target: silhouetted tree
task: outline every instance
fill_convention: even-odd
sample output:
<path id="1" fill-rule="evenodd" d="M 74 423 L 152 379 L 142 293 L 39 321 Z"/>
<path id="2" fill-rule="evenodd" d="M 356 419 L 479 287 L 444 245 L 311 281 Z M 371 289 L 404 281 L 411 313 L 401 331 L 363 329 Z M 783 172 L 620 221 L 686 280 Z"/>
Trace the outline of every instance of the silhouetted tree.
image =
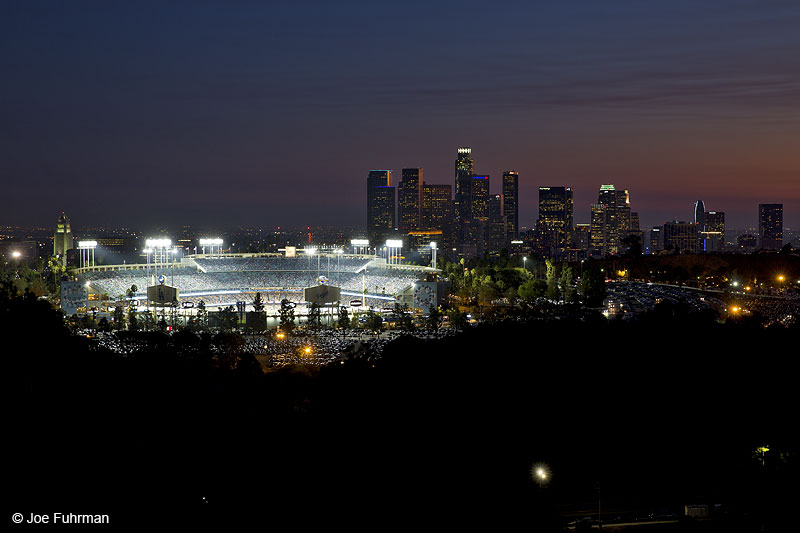
<path id="1" fill-rule="evenodd" d="M 295 326 L 294 306 L 286 299 L 282 299 L 279 314 L 279 326 L 282 331 L 288 335 L 292 332 Z"/>
<path id="2" fill-rule="evenodd" d="M 351 325 L 350 322 L 348 308 L 344 306 L 340 306 L 338 310 L 338 327 L 343 330 L 349 330 Z"/>
<path id="3" fill-rule="evenodd" d="M 314 301 L 309 309 L 308 318 L 308 323 L 310 328 L 314 331 L 318 331 L 321 325 L 321 309 L 319 304 Z"/>
<path id="4" fill-rule="evenodd" d="M 605 276 L 601 270 L 596 268 L 584 269 L 583 277 L 580 284 L 580 296 L 583 304 L 589 307 L 596 307 L 601 305 L 606 296 Z"/>
<path id="5" fill-rule="evenodd" d="M 221 328 L 226 332 L 231 332 L 235 328 L 238 323 L 238 319 L 236 309 L 232 305 L 222 309 L 218 313 L 219 323 Z"/>
<path id="6" fill-rule="evenodd" d="M 551 260 L 547 258 L 546 263 L 546 285 L 547 283 L 546 297 L 551 300 L 558 301 L 561 296 L 557 279 L 555 266 Z"/>

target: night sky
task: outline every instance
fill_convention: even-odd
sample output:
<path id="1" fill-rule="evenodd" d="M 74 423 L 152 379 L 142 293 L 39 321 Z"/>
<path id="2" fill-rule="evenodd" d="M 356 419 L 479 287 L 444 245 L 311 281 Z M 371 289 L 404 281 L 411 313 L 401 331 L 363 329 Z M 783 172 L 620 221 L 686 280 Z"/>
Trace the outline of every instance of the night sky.
<path id="1" fill-rule="evenodd" d="M 569 185 L 575 189 L 575 222 L 589 222 L 589 206 L 603 182 L 629 189 L 644 228 L 675 218 L 690 220 L 695 199 L 703 199 L 708 210 L 725 210 L 730 228 L 756 225 L 758 203 L 784 202 L 786 226 L 800 226 L 800 5 L 795 1 L 711 1 L 417 2 L 276 2 L 61 2 L 1 0 L 0 5 L 0 224 L 52 224 L 64 209 L 76 225 L 107 224 L 297 225 L 314 224 L 364 225 L 365 183 L 369 169 L 423 167 L 426 182 L 452 184 L 457 146 L 472 146 L 476 173 L 490 173 L 495 193 L 503 170 L 517 169 L 521 176 L 521 225 L 534 223 L 539 185 Z"/>

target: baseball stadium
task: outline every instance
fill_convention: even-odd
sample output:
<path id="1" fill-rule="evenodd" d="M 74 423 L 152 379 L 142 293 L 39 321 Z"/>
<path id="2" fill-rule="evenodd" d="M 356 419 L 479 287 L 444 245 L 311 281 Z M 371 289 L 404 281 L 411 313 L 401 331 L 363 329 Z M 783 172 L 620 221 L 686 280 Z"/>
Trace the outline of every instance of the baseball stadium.
<path id="1" fill-rule="evenodd" d="M 178 307 L 185 314 L 191 314 L 201 300 L 207 309 L 235 306 L 241 311 L 252 311 L 256 294 L 260 293 L 266 314 L 278 313 L 282 299 L 292 302 L 300 313 L 315 301 L 323 306 L 349 306 L 384 310 L 401 301 L 405 293 L 408 303 L 413 305 L 415 293 L 419 292 L 423 297 L 431 292 L 424 280 L 426 276 L 437 271 L 429 267 L 395 264 L 374 255 L 344 253 L 340 250 L 327 252 L 310 248 L 282 253 L 192 254 L 171 262 L 168 257 L 148 254 L 146 263 L 115 265 L 89 265 L 73 270 L 76 281 L 84 291 L 87 307 L 94 307 L 103 312 L 111 306 L 123 304 L 142 310 L 160 306 Z"/>

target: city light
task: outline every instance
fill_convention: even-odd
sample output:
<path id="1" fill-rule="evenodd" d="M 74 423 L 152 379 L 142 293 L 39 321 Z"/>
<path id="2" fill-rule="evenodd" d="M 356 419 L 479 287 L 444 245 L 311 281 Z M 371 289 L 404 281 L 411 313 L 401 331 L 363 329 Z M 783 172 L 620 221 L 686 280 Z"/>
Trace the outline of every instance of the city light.
<path id="1" fill-rule="evenodd" d="M 12 252 L 12 257 L 16 259 L 17 258 L 21 257 L 21 252 L 15 250 L 15 251 Z"/>
<path id="2" fill-rule="evenodd" d="M 548 467 L 545 464 L 539 463 L 532 466 L 531 471 L 531 476 L 534 481 L 541 486 L 545 486 L 550 480 L 551 475 Z"/>
<path id="3" fill-rule="evenodd" d="M 201 246 L 218 246 L 223 244 L 223 240 L 220 238 L 202 238 L 198 241 Z"/>

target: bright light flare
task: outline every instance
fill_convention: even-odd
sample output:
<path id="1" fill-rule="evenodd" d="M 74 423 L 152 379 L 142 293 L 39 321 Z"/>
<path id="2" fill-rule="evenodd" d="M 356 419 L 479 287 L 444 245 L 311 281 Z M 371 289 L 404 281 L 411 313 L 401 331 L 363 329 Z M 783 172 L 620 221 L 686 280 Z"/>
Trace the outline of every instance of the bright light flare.
<path id="1" fill-rule="evenodd" d="M 549 467 L 542 463 L 536 463 L 531 468 L 531 476 L 532 480 L 541 486 L 543 486 L 549 483 L 551 477 L 551 473 Z"/>
<path id="2" fill-rule="evenodd" d="M 145 241 L 147 248 L 170 248 L 172 245 L 172 241 L 169 239 L 148 239 Z"/>

